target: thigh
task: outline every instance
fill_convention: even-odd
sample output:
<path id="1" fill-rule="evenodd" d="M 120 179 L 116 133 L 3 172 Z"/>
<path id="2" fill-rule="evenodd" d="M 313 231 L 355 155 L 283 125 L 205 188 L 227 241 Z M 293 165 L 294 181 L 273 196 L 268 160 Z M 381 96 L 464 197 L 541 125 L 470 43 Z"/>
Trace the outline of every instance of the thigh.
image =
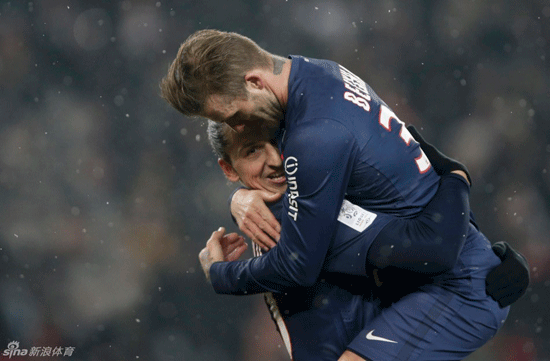
<path id="1" fill-rule="evenodd" d="M 390 306 L 382 310 L 381 314 L 365 327 L 347 348 L 367 359 L 375 361 L 404 360 L 430 361 L 461 360 L 484 344 L 494 336 L 503 323 L 508 313 L 508 308 L 501 309 L 495 301 L 477 291 L 479 297 L 468 298 L 436 285 L 427 285 L 420 290 L 406 296 Z"/>
<path id="2" fill-rule="evenodd" d="M 351 293 L 334 285 L 318 283 L 314 287 L 293 291 L 285 295 L 275 294 L 274 298 L 281 320 L 278 324 L 279 331 L 283 339 L 288 338 L 288 347 L 294 361 L 302 361 L 313 360 L 318 361 L 329 360 L 333 361 L 338 359 L 346 349 L 347 346 L 364 326 L 365 322 L 374 319 L 378 312 L 377 304 L 368 297 Z"/>

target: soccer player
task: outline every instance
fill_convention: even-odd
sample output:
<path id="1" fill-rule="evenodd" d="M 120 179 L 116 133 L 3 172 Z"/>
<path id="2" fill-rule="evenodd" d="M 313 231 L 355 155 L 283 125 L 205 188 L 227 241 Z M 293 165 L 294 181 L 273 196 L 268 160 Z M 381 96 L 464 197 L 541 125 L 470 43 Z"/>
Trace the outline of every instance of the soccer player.
<path id="1" fill-rule="evenodd" d="M 284 157 L 284 165 L 288 188 L 283 201 L 280 239 L 277 246 L 261 257 L 243 261 L 223 262 L 229 250 L 219 243 L 223 232 L 214 233 L 203 253 L 203 265 L 217 293 L 242 294 L 283 291 L 296 286 L 312 286 L 318 278 L 337 225 L 337 218 L 344 198 L 365 209 L 399 218 L 412 218 L 428 206 L 439 186 L 439 176 L 433 171 L 427 158 L 404 125 L 364 81 L 336 63 L 296 56 L 286 59 L 270 54 L 245 36 L 205 29 L 194 34 L 183 44 L 162 85 L 163 96 L 177 109 L 188 115 L 198 115 L 227 124 L 239 132 L 252 125 L 260 125 L 274 132 L 280 150 Z M 362 330 L 339 360 L 432 359 L 457 359 L 470 352 L 460 340 L 464 337 L 474 337 L 472 331 L 481 326 L 475 321 L 490 312 L 495 313 L 494 324 L 482 326 L 499 328 L 498 321 L 507 311 L 485 295 L 485 277 L 500 261 L 481 232 L 470 222 L 459 257 L 453 268 L 442 273 L 437 280 L 406 296 L 381 313 L 373 330 Z M 422 238 L 413 233 L 406 238 L 392 237 L 403 241 L 374 250 L 373 258 L 384 264 L 388 254 L 408 255 L 408 240 Z M 392 233 L 393 219 L 382 230 Z M 480 301 L 486 306 L 479 308 Z"/>
<path id="2" fill-rule="evenodd" d="M 369 292 L 374 284 L 340 275 L 339 281 L 334 284 L 327 282 L 320 282 L 306 290 L 292 290 L 286 294 L 267 295 L 266 299 L 277 323 L 289 352 L 296 359 L 334 360 L 361 329 L 371 325 L 376 316 L 381 312 L 380 299 L 374 299 Z M 248 129 L 240 133 L 233 132 L 225 125 L 209 121 L 207 130 L 210 142 L 218 158 L 218 163 L 230 181 L 240 181 L 249 188 L 282 194 L 287 188 L 284 175 L 282 161 L 278 152 L 269 141 L 264 132 Z M 324 270 L 347 273 L 355 269 L 349 266 L 357 256 L 357 244 L 381 241 L 378 232 L 378 221 L 385 225 L 384 217 L 393 218 L 382 214 L 380 218 L 373 220 L 374 227 L 358 233 L 342 222 L 337 226 L 333 242 L 328 250 Z M 454 218 L 457 223 L 461 222 L 460 212 L 468 214 L 467 203 L 460 201 L 461 195 L 453 193 L 453 187 L 445 183 L 449 180 L 446 176 L 430 204 L 428 218 L 421 214 L 415 225 L 410 222 L 406 227 L 423 227 L 428 233 L 436 233 L 452 243 L 459 242 L 459 238 L 451 236 L 459 230 L 437 230 L 439 223 L 430 221 L 434 213 L 444 218 Z M 426 148 L 436 169 L 448 169 L 440 174 L 450 172 L 453 168 L 462 169 L 462 165 L 434 152 L 435 148 L 421 140 L 422 147 Z M 431 282 L 422 274 L 403 272 L 401 276 L 406 278 L 408 284 L 399 293 L 403 295 L 412 291 L 421 284 Z M 403 282 L 388 281 L 384 280 L 383 292 L 376 292 L 385 299 L 396 302 L 395 292 L 385 293 L 395 287 L 403 287 Z M 353 313 L 357 315 L 355 322 L 347 323 L 342 319 L 342 312 Z M 315 304 L 309 301 L 316 298 L 323 298 L 330 308 Z M 271 208 L 280 219 L 281 206 L 279 202 L 272 205 Z M 344 211 L 351 208 L 349 204 L 342 209 L 340 214 L 351 218 L 351 212 Z M 304 332 L 304 325 L 314 325 L 317 332 Z M 356 286 L 350 291 L 349 282 L 355 282 Z M 480 328 L 475 336 L 483 338 Z M 488 338 L 497 329 L 489 329 Z M 426 255 L 423 260 L 429 260 L 430 256 Z M 391 264 L 391 257 L 385 261 Z M 277 306 L 282 305 L 283 313 Z M 414 241 L 410 247 L 415 248 Z M 322 278 L 330 275 L 324 274 Z"/>

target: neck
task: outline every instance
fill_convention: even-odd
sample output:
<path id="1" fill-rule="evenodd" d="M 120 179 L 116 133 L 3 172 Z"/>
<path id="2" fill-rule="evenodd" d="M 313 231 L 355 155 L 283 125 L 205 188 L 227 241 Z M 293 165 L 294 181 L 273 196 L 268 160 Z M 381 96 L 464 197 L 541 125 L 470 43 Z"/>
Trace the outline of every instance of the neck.
<path id="1" fill-rule="evenodd" d="M 283 109 L 286 109 L 287 104 L 288 100 L 288 89 L 290 73 L 292 63 L 291 59 L 287 59 L 283 65 L 282 73 L 278 76 L 281 77 L 280 86 L 278 90 L 275 94 L 281 105 Z"/>
<path id="2" fill-rule="evenodd" d="M 264 71 L 265 79 L 267 80 L 266 84 L 274 94 L 283 110 L 286 109 L 288 98 L 288 83 L 290 74 L 291 66 L 291 61 L 292 60 L 277 56 L 273 56 L 273 60 L 274 66 L 273 71 Z"/>

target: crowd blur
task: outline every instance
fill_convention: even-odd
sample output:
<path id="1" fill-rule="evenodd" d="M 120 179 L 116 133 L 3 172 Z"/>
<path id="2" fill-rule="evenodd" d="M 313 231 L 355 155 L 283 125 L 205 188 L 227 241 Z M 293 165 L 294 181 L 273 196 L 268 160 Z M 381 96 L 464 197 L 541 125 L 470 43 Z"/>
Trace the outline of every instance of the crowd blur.
<path id="1" fill-rule="evenodd" d="M 11 350 L 33 349 L 48 357 L 48 347 L 74 348 L 72 360 L 289 360 L 260 296 L 236 297 L 215 295 L 205 280 L 197 256 L 211 232 L 221 226 L 236 230 L 228 215 L 227 198 L 233 187 L 224 179 L 206 139 L 204 122 L 183 117 L 159 98 L 159 84 L 182 41 L 195 30 L 209 28 L 240 32 L 256 41 L 267 50 L 280 55 L 295 54 L 335 60 L 366 80 L 404 122 L 416 125 L 427 140 L 468 166 L 473 178 L 471 204 L 482 230 L 492 242 L 505 241 L 526 255 L 530 263 L 532 282 L 527 294 L 513 306 L 501 333 L 467 360 L 502 361 L 550 361 L 550 218 L 550 58 L 550 4 L 546 1 L 391 1 L 297 0 L 164 1 L 143 0 L 107 1 L 43 0 L 38 2 L 0 1 L 0 355 L 11 343 Z M 11 359 L 37 359 L 28 355 Z"/>

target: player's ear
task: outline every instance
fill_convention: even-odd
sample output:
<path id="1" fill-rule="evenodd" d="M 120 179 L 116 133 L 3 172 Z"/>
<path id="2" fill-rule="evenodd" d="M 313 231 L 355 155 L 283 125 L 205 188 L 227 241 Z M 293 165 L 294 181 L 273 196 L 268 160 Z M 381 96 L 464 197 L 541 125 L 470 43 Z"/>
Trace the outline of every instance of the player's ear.
<path id="1" fill-rule="evenodd" d="M 260 90 L 262 90 L 265 86 L 265 82 L 262 75 L 259 71 L 255 70 L 250 70 L 250 71 L 246 73 L 245 78 L 246 85 L 249 90 L 255 89 Z"/>
<path id="2" fill-rule="evenodd" d="M 228 180 L 232 182 L 236 182 L 240 180 L 240 178 L 230 163 L 219 157 L 218 162 L 218 163 L 223 172 Z"/>

